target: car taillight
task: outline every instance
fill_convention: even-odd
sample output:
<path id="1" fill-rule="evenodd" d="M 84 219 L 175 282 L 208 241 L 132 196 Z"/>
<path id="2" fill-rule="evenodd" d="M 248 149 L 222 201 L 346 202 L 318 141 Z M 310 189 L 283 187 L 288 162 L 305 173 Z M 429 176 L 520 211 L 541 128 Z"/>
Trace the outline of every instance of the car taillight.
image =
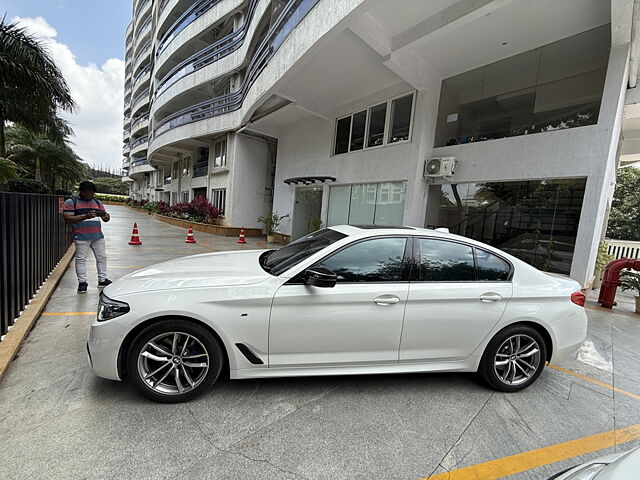
<path id="1" fill-rule="evenodd" d="M 585 306 L 586 300 L 584 293 L 580 292 L 576 292 L 571 294 L 571 301 L 575 304 L 581 306 Z"/>

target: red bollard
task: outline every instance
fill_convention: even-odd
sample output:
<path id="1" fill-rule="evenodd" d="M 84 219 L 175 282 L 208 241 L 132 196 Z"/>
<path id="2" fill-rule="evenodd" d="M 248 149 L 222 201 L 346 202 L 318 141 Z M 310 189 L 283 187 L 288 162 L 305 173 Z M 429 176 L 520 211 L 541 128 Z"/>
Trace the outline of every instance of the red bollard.
<path id="1" fill-rule="evenodd" d="M 619 275 L 621 270 L 626 269 L 632 269 L 640 271 L 640 259 L 636 259 L 636 260 L 623 258 L 610 262 L 606 267 L 603 275 L 603 279 L 599 294 L 598 302 L 605 308 L 611 308 L 616 305 L 615 298 L 617 288 L 620 284 Z"/>

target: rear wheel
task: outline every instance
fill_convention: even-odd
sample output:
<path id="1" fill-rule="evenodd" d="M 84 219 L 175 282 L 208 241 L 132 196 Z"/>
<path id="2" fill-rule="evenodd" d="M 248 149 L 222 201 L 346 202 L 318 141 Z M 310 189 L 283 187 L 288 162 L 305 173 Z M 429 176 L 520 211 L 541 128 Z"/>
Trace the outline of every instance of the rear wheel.
<path id="1" fill-rule="evenodd" d="M 501 391 L 510 392 L 521 390 L 534 383 L 542 372 L 546 358 L 546 348 L 543 337 L 533 328 L 525 325 L 515 325 L 506 328 L 498 333 L 489 343 L 486 348 L 479 367 L 478 372 L 482 379 L 493 388 Z"/>
<path id="2" fill-rule="evenodd" d="M 127 371 L 134 384 L 143 395 L 152 400 L 169 403 L 176 403 L 190 400 L 201 394 L 214 384 L 220 373 L 223 361 L 222 350 L 216 339 L 203 326 L 190 322 L 177 319 L 173 320 L 162 320 L 144 329 L 133 341 L 127 357 Z"/>

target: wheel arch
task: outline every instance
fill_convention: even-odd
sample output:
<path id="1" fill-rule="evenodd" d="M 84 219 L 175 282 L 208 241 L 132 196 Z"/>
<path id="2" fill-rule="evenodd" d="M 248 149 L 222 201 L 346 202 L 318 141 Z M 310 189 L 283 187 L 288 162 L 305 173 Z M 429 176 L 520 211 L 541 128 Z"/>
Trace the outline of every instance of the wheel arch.
<path id="1" fill-rule="evenodd" d="M 546 357 L 545 359 L 548 363 L 551 360 L 553 352 L 553 339 L 548 329 L 543 325 L 537 322 L 533 321 L 526 320 L 522 320 L 506 325 L 494 334 L 491 338 L 493 338 L 505 329 L 510 328 L 516 326 L 522 325 L 530 327 L 537 331 L 542 337 L 545 343 Z M 485 346 L 486 351 L 487 346 Z"/>
<path id="2" fill-rule="evenodd" d="M 222 350 L 224 363 L 222 367 L 223 372 L 229 372 L 229 354 L 225 344 L 218 332 L 207 323 L 189 316 L 181 315 L 164 315 L 147 319 L 134 327 L 124 338 L 120 345 L 117 362 L 118 375 L 120 379 L 124 379 L 127 374 L 126 368 L 127 358 L 127 353 L 137 335 L 143 330 L 155 322 L 162 320 L 181 320 L 196 324 L 206 329 L 218 342 Z"/>

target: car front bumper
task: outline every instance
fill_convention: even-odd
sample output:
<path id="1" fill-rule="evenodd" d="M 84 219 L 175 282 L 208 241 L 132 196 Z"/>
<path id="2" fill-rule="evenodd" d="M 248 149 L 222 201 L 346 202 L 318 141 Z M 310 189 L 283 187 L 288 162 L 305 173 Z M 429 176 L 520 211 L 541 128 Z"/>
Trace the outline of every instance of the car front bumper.
<path id="1" fill-rule="evenodd" d="M 118 358 L 120 347 L 125 337 L 129 330 L 127 326 L 114 319 L 103 322 L 94 321 L 91 326 L 89 338 L 87 344 L 89 362 L 95 374 L 100 377 L 112 380 L 121 380 L 118 370 Z"/>

